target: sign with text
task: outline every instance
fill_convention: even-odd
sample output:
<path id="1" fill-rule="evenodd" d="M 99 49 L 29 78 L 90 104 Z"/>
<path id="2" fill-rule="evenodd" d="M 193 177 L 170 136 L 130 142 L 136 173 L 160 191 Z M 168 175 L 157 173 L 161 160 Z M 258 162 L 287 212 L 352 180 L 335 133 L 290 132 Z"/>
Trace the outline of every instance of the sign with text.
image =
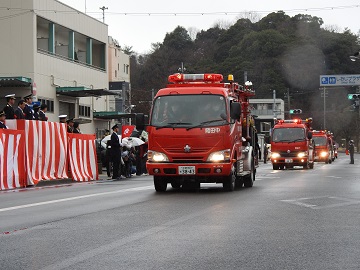
<path id="1" fill-rule="evenodd" d="M 320 86 L 325 86 L 329 87 L 334 86 L 355 86 L 360 85 L 360 74 L 345 74 L 343 75 L 320 75 Z"/>

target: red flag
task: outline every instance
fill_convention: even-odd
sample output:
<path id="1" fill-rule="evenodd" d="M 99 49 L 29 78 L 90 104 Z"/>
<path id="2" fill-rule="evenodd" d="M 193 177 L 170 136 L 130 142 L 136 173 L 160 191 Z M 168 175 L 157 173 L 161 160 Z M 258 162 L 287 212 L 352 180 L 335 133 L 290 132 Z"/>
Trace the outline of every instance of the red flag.
<path id="1" fill-rule="evenodd" d="M 122 138 L 130 137 L 135 128 L 135 126 L 131 125 L 123 125 L 122 128 Z"/>

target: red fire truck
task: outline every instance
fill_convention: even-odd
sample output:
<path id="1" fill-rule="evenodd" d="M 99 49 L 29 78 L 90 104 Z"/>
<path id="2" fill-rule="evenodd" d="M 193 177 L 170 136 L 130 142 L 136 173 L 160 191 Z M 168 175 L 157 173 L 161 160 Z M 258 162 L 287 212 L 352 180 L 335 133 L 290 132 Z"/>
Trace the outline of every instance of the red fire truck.
<path id="1" fill-rule="evenodd" d="M 313 138 L 315 145 L 315 161 L 320 162 L 325 162 L 326 164 L 330 163 L 330 164 L 335 160 L 335 156 L 334 145 L 331 133 L 324 130 L 313 130 Z"/>
<path id="2" fill-rule="evenodd" d="M 306 169 L 309 168 L 313 170 L 315 153 L 314 148 L 314 143 L 312 139 L 311 124 L 312 118 L 304 120 L 299 119 L 285 120 L 280 120 L 275 124 L 271 134 L 271 159 L 274 170 L 289 168 L 293 168 L 295 166 L 301 166 Z"/>
<path id="3" fill-rule="evenodd" d="M 254 96 L 255 92 L 252 88 L 252 84 L 248 82 L 243 86 L 233 82 L 233 77 L 229 74 L 229 82 L 224 84 L 222 74 L 177 74 L 169 75 L 169 83 L 166 88 L 159 90 L 154 99 L 148 127 L 148 160 L 146 165 L 149 174 L 153 176 L 155 189 L 158 193 L 166 191 L 168 182 L 174 188 L 200 188 L 200 183 L 222 183 L 225 190 L 230 191 L 239 186 L 252 187 L 255 177 L 257 164 L 255 142 L 256 134 L 250 123 L 249 97 Z"/>

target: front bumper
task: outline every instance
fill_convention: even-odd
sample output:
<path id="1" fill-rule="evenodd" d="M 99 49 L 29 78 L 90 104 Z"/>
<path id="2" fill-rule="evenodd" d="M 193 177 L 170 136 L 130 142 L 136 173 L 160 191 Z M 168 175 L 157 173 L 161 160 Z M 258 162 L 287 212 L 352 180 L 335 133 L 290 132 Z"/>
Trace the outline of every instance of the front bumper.
<path id="1" fill-rule="evenodd" d="M 161 176 L 174 177 L 187 177 L 191 178 L 196 177 L 210 177 L 229 176 L 231 172 L 232 167 L 232 163 L 171 163 L 159 163 L 147 162 L 146 165 L 149 175 Z M 181 169 L 181 168 L 186 168 L 187 166 L 188 170 Z"/>
<path id="2" fill-rule="evenodd" d="M 271 158 L 271 160 L 272 164 L 285 165 L 297 166 L 301 166 L 306 165 L 308 161 L 308 157 L 298 158 L 300 157 L 289 157 L 283 158 L 285 157 L 280 157 L 278 158 Z"/>

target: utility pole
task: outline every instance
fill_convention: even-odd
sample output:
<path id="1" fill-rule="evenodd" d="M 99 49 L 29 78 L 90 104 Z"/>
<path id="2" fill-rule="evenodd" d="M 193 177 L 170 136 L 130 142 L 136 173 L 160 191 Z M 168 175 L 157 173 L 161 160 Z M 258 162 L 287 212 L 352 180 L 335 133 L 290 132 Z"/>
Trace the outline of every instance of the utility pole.
<path id="1" fill-rule="evenodd" d="M 104 6 L 99 8 L 101 9 L 99 10 L 102 10 L 103 16 L 103 23 L 105 23 L 105 10 L 106 10 L 109 8 Z"/>
<path id="2" fill-rule="evenodd" d="M 276 90 L 273 90 L 273 109 L 274 119 L 278 118 L 277 117 L 276 108 Z"/>
<path id="3" fill-rule="evenodd" d="M 184 66 L 183 62 L 181 62 L 181 67 L 177 70 L 183 74 L 186 70 L 186 68 Z"/>
<path id="4" fill-rule="evenodd" d="M 290 112 L 291 107 L 290 104 L 290 99 L 289 88 L 287 88 L 287 92 L 288 104 L 288 111 Z M 290 120 L 290 115 L 289 118 Z"/>
<path id="5" fill-rule="evenodd" d="M 323 126 L 324 125 L 323 129 L 325 130 L 326 128 L 326 89 L 324 86 L 323 90 L 324 102 L 324 122 Z"/>

